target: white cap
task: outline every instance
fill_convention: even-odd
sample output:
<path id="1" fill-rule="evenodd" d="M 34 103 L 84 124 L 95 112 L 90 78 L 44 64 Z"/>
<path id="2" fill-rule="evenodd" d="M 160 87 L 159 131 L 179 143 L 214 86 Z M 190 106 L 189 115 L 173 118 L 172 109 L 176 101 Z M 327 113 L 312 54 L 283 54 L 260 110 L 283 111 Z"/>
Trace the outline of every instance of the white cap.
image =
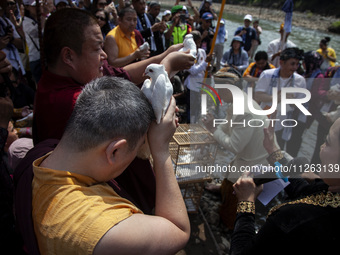
<path id="1" fill-rule="evenodd" d="M 220 24 L 225 24 L 225 20 L 223 19 L 221 19 L 220 22 Z"/>
<path id="2" fill-rule="evenodd" d="M 163 16 L 169 15 L 170 14 L 171 16 L 171 11 L 169 10 L 165 10 L 163 14 Z"/>
<path id="3" fill-rule="evenodd" d="M 182 9 L 183 10 L 187 11 L 187 7 L 185 6 L 183 6 Z"/>
<path id="4" fill-rule="evenodd" d="M 252 15 L 248 14 L 246 16 L 245 14 L 244 20 L 247 20 L 252 21 Z"/>

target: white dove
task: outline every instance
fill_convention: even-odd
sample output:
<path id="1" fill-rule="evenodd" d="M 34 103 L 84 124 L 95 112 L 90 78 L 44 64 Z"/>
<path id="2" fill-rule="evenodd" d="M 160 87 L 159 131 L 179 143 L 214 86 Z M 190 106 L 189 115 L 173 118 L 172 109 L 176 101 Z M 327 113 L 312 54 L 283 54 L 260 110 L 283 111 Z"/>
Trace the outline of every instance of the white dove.
<path id="1" fill-rule="evenodd" d="M 145 71 L 145 75 L 149 76 L 152 80 L 148 79 L 145 80 L 141 89 L 151 103 L 156 117 L 157 124 L 159 124 L 161 120 L 164 116 L 166 112 L 170 102 L 173 92 L 173 87 L 163 65 L 157 64 L 151 64 L 147 66 Z"/>
<path id="2" fill-rule="evenodd" d="M 148 42 L 144 42 L 139 48 L 141 51 L 148 50 L 150 48 Z"/>
<path id="3" fill-rule="evenodd" d="M 190 53 L 195 59 L 197 55 L 197 48 L 195 43 L 193 39 L 193 35 L 191 34 L 187 34 L 184 39 L 183 43 L 184 47 L 178 51 L 186 51 L 190 49 Z"/>

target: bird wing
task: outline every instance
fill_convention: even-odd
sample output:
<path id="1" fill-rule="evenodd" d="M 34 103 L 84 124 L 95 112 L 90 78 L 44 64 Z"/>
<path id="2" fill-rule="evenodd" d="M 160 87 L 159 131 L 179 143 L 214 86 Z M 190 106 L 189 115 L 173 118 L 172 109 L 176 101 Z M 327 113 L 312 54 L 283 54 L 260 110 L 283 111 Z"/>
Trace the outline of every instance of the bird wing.
<path id="1" fill-rule="evenodd" d="M 152 101 L 152 94 L 151 83 L 150 79 L 146 79 L 144 82 L 142 87 L 141 90 L 143 92 L 150 102 Z"/>
<path id="2" fill-rule="evenodd" d="M 191 55 L 196 58 L 197 52 L 197 48 L 195 43 L 193 39 L 188 39 L 187 42 L 187 46 L 190 50 Z"/>
<path id="3" fill-rule="evenodd" d="M 173 91 L 172 85 L 170 81 L 170 80 L 165 79 L 167 78 L 165 74 L 160 74 L 157 78 L 155 82 L 152 98 L 152 104 L 156 118 L 156 122 L 160 124 L 160 121 L 164 116 L 170 102 Z M 171 89 L 169 86 L 169 81 L 170 83 Z"/>

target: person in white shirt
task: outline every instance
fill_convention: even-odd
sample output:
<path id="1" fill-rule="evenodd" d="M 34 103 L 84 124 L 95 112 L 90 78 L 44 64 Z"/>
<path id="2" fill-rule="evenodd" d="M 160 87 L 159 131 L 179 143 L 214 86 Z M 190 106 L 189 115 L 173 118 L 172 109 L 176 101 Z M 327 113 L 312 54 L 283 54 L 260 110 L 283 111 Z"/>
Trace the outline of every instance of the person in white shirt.
<path id="1" fill-rule="evenodd" d="M 282 150 L 286 146 L 286 151 L 294 157 L 297 155 L 302 141 L 302 133 L 305 128 L 305 123 L 306 119 L 303 113 L 295 106 L 289 104 L 287 107 L 287 112 L 285 116 L 281 112 L 280 101 L 281 89 L 287 87 L 302 88 L 306 89 L 306 83 L 305 78 L 295 72 L 299 66 L 299 61 L 302 59 L 303 51 L 296 48 L 287 48 L 280 54 L 280 67 L 275 69 L 270 69 L 263 71 L 256 86 L 254 98 L 257 102 L 261 102 L 261 109 L 268 109 L 271 107 L 273 99 L 272 92 L 274 87 L 277 87 L 278 99 L 276 118 L 279 121 L 275 121 L 275 130 L 278 143 Z M 306 96 L 302 93 L 292 93 L 287 94 L 287 98 L 303 98 Z M 298 124 L 294 127 L 285 127 L 294 125 L 289 123 L 285 121 L 283 126 L 282 121 L 286 119 L 294 119 Z"/>
<path id="2" fill-rule="evenodd" d="M 243 90 L 244 100 L 244 114 L 233 114 L 233 109 L 234 103 L 232 93 L 227 89 L 218 89 L 218 93 L 223 101 L 228 105 L 225 118 L 228 123 L 213 126 L 214 116 L 209 113 L 203 120 L 205 127 L 212 133 L 215 140 L 226 150 L 233 153 L 234 157 L 230 165 L 233 170 L 227 171 L 223 175 L 224 179 L 221 185 L 210 184 L 205 187 L 208 190 L 221 193 L 222 203 L 220 209 L 220 216 L 222 221 L 229 229 L 233 229 L 236 216 L 237 200 L 233 193 L 232 186 L 242 174 L 244 169 L 249 169 L 257 165 L 268 165 L 267 158 L 268 154 L 263 146 L 264 132 L 264 128 L 268 128 L 270 123 L 266 115 L 255 115 L 248 107 L 247 95 Z M 260 106 L 252 99 L 252 106 L 257 110 L 261 110 Z"/>
<path id="3" fill-rule="evenodd" d="M 294 43 L 287 39 L 289 38 L 290 33 L 288 33 L 285 35 L 284 31 L 283 26 L 284 28 L 284 23 L 282 23 L 279 31 L 281 35 L 280 38 L 274 40 L 269 43 L 267 51 L 269 59 L 269 62 L 275 66 L 275 67 L 279 67 L 280 59 L 280 55 L 283 50 L 287 48 L 290 48 L 297 47 Z M 283 39 L 284 37 L 285 36 L 285 39 Z"/>
<path id="4" fill-rule="evenodd" d="M 196 63 L 188 70 L 189 74 L 185 80 L 184 79 L 184 84 L 187 88 L 187 123 L 195 123 L 198 121 L 199 113 L 201 108 L 200 103 L 201 102 L 200 97 L 200 89 L 202 86 L 201 82 L 203 82 L 205 71 L 209 62 L 212 60 L 212 55 L 207 55 L 204 49 L 200 48 L 201 42 L 201 33 L 196 30 L 191 32 L 197 48 L 197 52 Z"/>

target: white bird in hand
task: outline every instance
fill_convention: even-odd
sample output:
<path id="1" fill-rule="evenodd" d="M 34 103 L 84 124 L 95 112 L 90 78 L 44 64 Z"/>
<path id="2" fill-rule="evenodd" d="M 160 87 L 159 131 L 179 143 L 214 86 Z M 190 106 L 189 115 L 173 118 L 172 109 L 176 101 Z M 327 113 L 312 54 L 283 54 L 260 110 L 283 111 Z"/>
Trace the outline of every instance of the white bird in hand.
<path id="1" fill-rule="evenodd" d="M 184 39 L 183 43 L 184 47 L 178 51 L 184 51 L 184 52 L 188 50 L 190 50 L 190 53 L 195 59 L 197 55 L 197 48 L 195 43 L 193 39 L 193 35 L 191 34 L 187 34 Z"/>
<path id="2" fill-rule="evenodd" d="M 161 120 L 164 116 L 168 108 L 173 92 L 173 87 L 163 65 L 157 64 L 151 64 L 147 66 L 145 71 L 145 75 L 149 76 L 152 80 L 148 79 L 145 80 L 141 89 L 148 99 L 152 105 L 156 118 L 157 125 Z"/>

